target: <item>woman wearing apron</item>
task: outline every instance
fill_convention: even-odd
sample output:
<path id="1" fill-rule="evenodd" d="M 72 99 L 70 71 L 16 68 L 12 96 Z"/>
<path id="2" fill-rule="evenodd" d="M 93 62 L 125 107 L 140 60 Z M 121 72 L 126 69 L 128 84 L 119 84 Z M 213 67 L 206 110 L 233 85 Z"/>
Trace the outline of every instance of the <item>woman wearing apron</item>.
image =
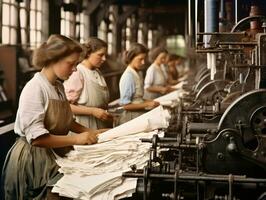
<path id="1" fill-rule="evenodd" d="M 26 84 L 21 94 L 16 118 L 14 131 L 20 136 L 10 150 L 7 156 L 3 169 L 1 184 L 5 200 L 25 200 L 32 199 L 36 200 L 43 199 L 59 199 L 56 195 L 52 194 L 49 187 L 58 174 L 58 167 L 55 161 L 54 151 L 62 155 L 66 152 L 66 148 L 76 144 L 92 144 L 97 141 L 96 137 L 99 132 L 84 127 L 74 121 L 69 104 L 65 96 L 63 84 L 57 79 L 66 80 L 76 68 L 82 49 L 78 43 L 66 37 L 59 35 L 51 35 L 47 41 L 34 51 L 33 58 L 33 64 L 37 67 L 43 68 Z M 81 134 L 68 135 L 69 130 Z"/>
<path id="2" fill-rule="evenodd" d="M 169 86 L 167 84 L 167 79 L 163 70 L 162 67 L 165 62 L 165 61 L 167 54 L 167 50 L 163 48 L 159 47 L 157 47 L 151 51 L 151 60 L 152 64 L 148 69 L 146 73 L 144 84 L 144 90 L 145 88 L 144 94 L 144 98 L 147 99 L 154 99 L 174 90 Z"/>
<path id="3" fill-rule="evenodd" d="M 65 90 L 68 99 L 71 104 L 71 108 L 76 117 L 76 121 L 87 127 L 98 129 L 103 128 L 109 128 L 113 119 L 111 114 L 106 111 L 109 100 L 109 91 L 105 81 L 99 69 L 105 60 L 107 49 L 107 43 L 97 38 L 89 38 L 87 42 L 84 45 L 85 53 L 85 57 L 83 61 L 77 66 L 77 71 L 72 74 L 68 80 L 64 82 Z"/>
<path id="4" fill-rule="evenodd" d="M 119 85 L 120 93 L 120 105 L 122 105 L 125 111 L 122 114 L 120 118 L 120 124 L 124 123 L 132 119 L 137 117 L 142 114 L 149 109 L 155 108 L 160 103 L 153 101 L 145 101 L 143 98 L 143 80 L 142 75 L 140 71 L 145 62 L 146 55 L 148 50 L 141 44 L 136 43 L 131 45 L 129 49 L 125 54 L 125 63 L 128 65 L 121 77 Z"/>

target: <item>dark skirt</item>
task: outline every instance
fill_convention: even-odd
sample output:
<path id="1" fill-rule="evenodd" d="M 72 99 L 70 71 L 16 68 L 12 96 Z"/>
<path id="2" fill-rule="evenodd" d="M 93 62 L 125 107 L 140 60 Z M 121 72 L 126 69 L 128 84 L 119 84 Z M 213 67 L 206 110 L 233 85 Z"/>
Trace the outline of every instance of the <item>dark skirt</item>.
<path id="1" fill-rule="evenodd" d="M 3 169 L 1 183 L 1 189 L 3 190 L 4 198 L 6 200 L 28 200 L 32 199 L 37 200 L 47 199 L 47 188 L 51 187 L 55 183 L 59 176 L 58 170 L 59 168 L 55 161 L 55 157 L 51 150 L 47 148 L 36 147 L 29 144 L 24 137 L 20 137 L 15 143 L 9 151 L 7 155 Z"/>

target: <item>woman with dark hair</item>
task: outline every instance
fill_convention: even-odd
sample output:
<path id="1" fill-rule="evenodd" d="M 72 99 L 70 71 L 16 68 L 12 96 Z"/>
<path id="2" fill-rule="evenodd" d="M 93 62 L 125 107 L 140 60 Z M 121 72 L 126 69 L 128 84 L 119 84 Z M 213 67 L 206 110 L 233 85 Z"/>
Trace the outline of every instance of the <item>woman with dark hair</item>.
<path id="1" fill-rule="evenodd" d="M 162 95 L 172 91 L 174 90 L 171 87 L 167 85 L 167 78 L 165 73 L 162 68 L 165 63 L 166 58 L 167 54 L 168 53 L 166 49 L 161 47 L 157 47 L 157 48 L 152 49 L 150 53 L 150 59 L 152 63 L 151 65 L 148 69 L 146 73 L 144 84 L 144 90 L 145 88 L 144 94 L 144 98 L 149 99 L 154 99 L 161 96 Z"/>
<path id="2" fill-rule="evenodd" d="M 82 50 L 81 46 L 76 42 L 64 36 L 58 35 L 51 35 L 47 41 L 34 51 L 33 56 L 33 64 L 41 69 L 25 86 L 20 96 L 19 105 L 16 118 L 14 132 L 20 136 L 10 150 L 5 160 L 1 182 L 1 186 L 5 200 L 16 199 L 20 200 L 29 199 L 51 199 L 53 195 L 48 187 L 57 178 L 58 172 L 58 167 L 55 161 L 55 153 L 63 155 L 74 145 L 92 144 L 97 142 L 97 135 L 101 132 L 86 128 L 75 122 L 68 102 L 65 95 L 63 86 L 60 80 L 66 80 L 76 69 L 76 65 L 79 61 Z M 81 134 L 68 135 L 69 130 Z"/>
<path id="3" fill-rule="evenodd" d="M 84 58 L 81 63 L 77 67 L 77 71 L 72 74 L 68 80 L 64 82 L 65 90 L 68 99 L 71 104 L 71 108 L 76 117 L 76 121 L 87 127 L 98 129 L 103 128 L 109 128 L 112 124 L 113 116 L 106 111 L 109 101 L 109 91 L 106 83 L 104 78 L 99 69 L 105 60 L 106 60 L 107 46 L 106 42 L 98 38 L 92 37 L 87 40 L 87 42 L 83 45 L 84 49 Z"/>
<path id="4" fill-rule="evenodd" d="M 160 103 L 153 101 L 145 101 L 143 98 L 143 79 L 142 75 L 140 71 L 145 63 L 145 59 L 148 51 L 143 45 L 138 43 L 135 43 L 130 46 L 129 50 L 125 52 L 125 63 L 128 65 L 121 77 L 119 85 L 120 93 L 120 105 L 122 105 L 125 111 L 121 114 L 120 123 L 124 123 L 142 114 L 149 109 L 157 107 Z"/>

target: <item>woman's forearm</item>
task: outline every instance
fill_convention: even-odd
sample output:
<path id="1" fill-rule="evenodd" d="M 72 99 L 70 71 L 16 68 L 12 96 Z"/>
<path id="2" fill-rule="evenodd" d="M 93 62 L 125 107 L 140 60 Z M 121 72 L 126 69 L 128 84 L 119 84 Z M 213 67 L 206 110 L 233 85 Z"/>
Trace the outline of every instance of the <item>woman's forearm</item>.
<path id="1" fill-rule="evenodd" d="M 70 146 L 77 144 L 77 135 L 59 135 L 45 134 L 33 140 L 31 144 L 34 146 L 49 148 L 56 148 Z"/>
<path id="2" fill-rule="evenodd" d="M 151 86 L 145 89 L 148 90 L 146 91 L 157 93 L 161 93 L 164 88 L 163 86 Z"/>
<path id="3" fill-rule="evenodd" d="M 131 111 L 136 110 L 144 110 L 146 106 L 147 105 L 143 102 L 144 103 L 134 104 L 131 103 L 123 106 L 124 109 L 127 110 Z"/>
<path id="4" fill-rule="evenodd" d="M 94 109 L 93 107 L 89 107 L 81 105 L 70 104 L 71 109 L 74 114 L 79 115 L 93 115 L 93 109 Z"/>
<path id="5" fill-rule="evenodd" d="M 77 133 L 79 133 L 89 131 L 89 132 L 94 130 L 94 129 L 89 128 L 82 125 L 73 120 L 70 127 L 70 131 Z"/>

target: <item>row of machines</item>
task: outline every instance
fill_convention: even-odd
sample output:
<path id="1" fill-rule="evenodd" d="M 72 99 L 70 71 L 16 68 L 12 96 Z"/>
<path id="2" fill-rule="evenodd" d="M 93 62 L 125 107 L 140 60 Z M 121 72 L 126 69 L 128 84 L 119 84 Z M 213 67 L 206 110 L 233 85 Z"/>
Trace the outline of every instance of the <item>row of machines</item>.
<path id="1" fill-rule="evenodd" d="M 242 20 L 228 33 L 199 33 L 199 37 L 210 37 L 208 47 L 203 47 L 199 41 L 196 51 L 197 55 L 195 67 L 190 70 L 196 73 L 189 75 L 188 84 L 183 88 L 189 93 L 178 100 L 177 106 L 170 108 L 172 115 L 169 127 L 165 130 L 159 130 L 164 132 L 164 137 L 159 137 L 155 134 L 151 139 L 141 138 L 142 142 L 147 142 L 151 143 L 150 152 L 150 157 L 144 169 L 138 169 L 133 165 L 131 171 L 124 172 L 123 177 L 138 178 L 136 189 L 132 199 L 193 200 L 261 200 L 266 199 L 266 88 L 266 41 L 266 21 L 264 16 L 252 16 Z M 256 32 L 247 31 L 246 25 L 254 21 L 260 25 L 261 31 Z"/>

